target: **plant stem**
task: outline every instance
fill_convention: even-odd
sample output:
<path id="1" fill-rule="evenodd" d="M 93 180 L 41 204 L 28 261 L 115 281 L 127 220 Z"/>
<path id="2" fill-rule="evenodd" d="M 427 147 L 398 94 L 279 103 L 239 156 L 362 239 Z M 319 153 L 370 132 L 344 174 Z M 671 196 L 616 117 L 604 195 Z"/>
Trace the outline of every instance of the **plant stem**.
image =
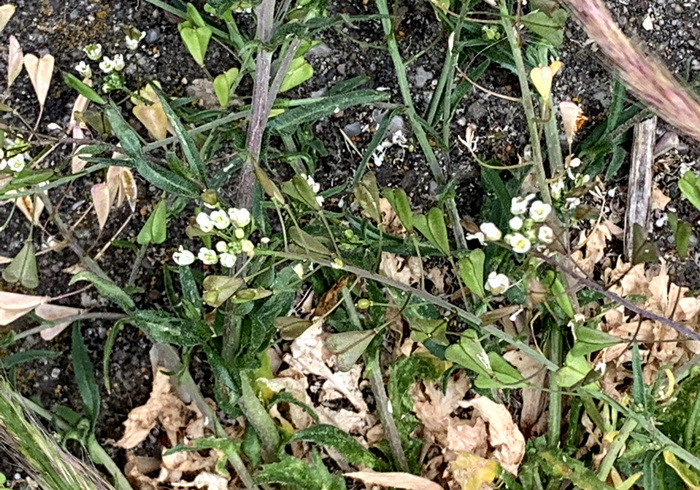
<path id="1" fill-rule="evenodd" d="M 548 442 L 551 447 L 559 447 L 561 435 L 562 399 L 562 394 L 558 386 L 556 373 L 550 373 L 549 378 L 550 393 L 548 432 Z M 550 360 L 557 365 L 561 365 L 563 344 L 562 333 L 559 328 L 559 325 L 554 325 L 551 331 L 549 344 L 550 356 Z"/>
<path id="2" fill-rule="evenodd" d="M 414 107 L 404 64 L 394 35 L 388 7 L 387 0 L 376 0 L 377 6 L 382 19 L 382 25 L 387 41 L 388 48 L 392 59 L 407 115 L 419 144 L 426 158 L 428 165 L 437 184 L 443 186 L 447 183 L 446 179 Z M 447 212 L 450 218 L 454 236 L 459 249 L 467 249 L 466 240 L 454 198 L 449 198 L 446 202 Z"/>
<path id="3" fill-rule="evenodd" d="M 684 436 L 684 446 L 686 450 L 691 450 L 693 443 L 694 435 L 697 424 L 698 416 L 700 416 L 700 394 L 698 394 L 695 401 L 694 401 L 692 410 L 685 427 Z"/>
<path id="4" fill-rule="evenodd" d="M 615 462 L 624 446 L 627 439 L 638 425 L 637 421 L 628 417 L 617 435 L 608 449 L 608 451 L 602 462 L 598 472 L 598 477 L 601 481 L 605 482 Z"/>
<path id="5" fill-rule="evenodd" d="M 396 464 L 399 471 L 408 473 L 409 469 L 396 424 L 389 407 L 389 401 L 386 392 L 381 370 L 379 359 L 379 351 L 377 348 L 373 354 L 365 356 L 366 367 L 365 374 L 368 375 L 372 391 L 375 398 L 378 414 Z"/>
<path id="6" fill-rule="evenodd" d="M 550 110 L 549 118 L 544 125 L 545 140 L 547 146 L 550 174 L 553 176 L 559 171 L 563 169 L 563 163 L 561 145 L 559 137 L 558 125 L 556 115 L 556 111 L 553 106 L 553 98 L 551 94 L 548 101 L 549 112 Z"/>
<path id="7" fill-rule="evenodd" d="M 56 323 L 72 323 L 76 321 L 95 319 L 102 320 L 119 320 L 127 317 L 126 315 L 121 313 L 95 312 L 91 313 L 83 313 L 55 320 L 54 322 L 42 323 L 41 325 L 23 331 L 17 334 L 13 339 L 18 340 L 33 335 L 47 329 L 54 327 Z"/>
<path id="8" fill-rule="evenodd" d="M 518 75 L 521 92 L 522 105 L 525 111 L 530 138 L 533 159 L 535 164 L 535 170 L 540 193 L 544 202 L 551 203 L 551 199 L 546 181 L 546 174 L 543 162 L 542 153 L 537 127 L 535 111 L 529 87 L 528 77 L 523 60 L 520 42 L 520 37 L 519 28 L 515 25 L 511 19 L 506 0 L 501 0 L 500 10 L 502 23 L 510 45 Z"/>
<path id="9" fill-rule="evenodd" d="M 148 244 L 143 244 L 140 248 L 135 259 L 132 269 L 127 282 L 127 286 L 133 286 L 137 280 L 139 270 L 147 252 Z"/>
<path id="10" fill-rule="evenodd" d="M 132 487 L 126 478 L 109 455 L 98 442 L 94 434 L 89 434 L 87 442 L 87 450 L 92 461 L 103 466 L 114 479 L 114 485 L 117 490 L 132 490 Z"/>
<path id="11" fill-rule="evenodd" d="M 454 84 L 456 67 L 459 58 L 459 54 L 454 55 L 452 49 L 448 49 L 448 53 L 446 63 L 448 63 L 447 68 L 448 72 L 446 80 L 446 89 L 443 95 L 443 107 L 442 126 L 443 144 L 449 148 L 450 134 L 450 122 L 452 110 L 452 93 L 454 88 Z M 469 2 L 463 2 L 459 16 L 457 20 L 453 34 L 453 46 L 459 45 L 461 37 L 461 31 L 464 18 L 468 11 L 468 7 L 472 4 Z"/>

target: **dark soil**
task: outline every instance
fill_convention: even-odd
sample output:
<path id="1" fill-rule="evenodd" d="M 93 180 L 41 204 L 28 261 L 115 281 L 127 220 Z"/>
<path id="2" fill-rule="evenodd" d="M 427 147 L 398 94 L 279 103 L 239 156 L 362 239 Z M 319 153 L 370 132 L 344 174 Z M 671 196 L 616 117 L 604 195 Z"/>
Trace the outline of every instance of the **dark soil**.
<path id="1" fill-rule="evenodd" d="M 184 95 L 190 81 L 204 77 L 179 40 L 175 18 L 144 1 L 50 0 L 16 0 L 17 12 L 0 38 L 4 47 L 10 34 L 16 35 L 25 53 L 54 54 L 57 70 L 39 131 L 47 134 L 50 121 L 65 127 L 76 94 L 62 85 L 60 71 L 70 72 L 83 57 L 82 47 L 89 42 L 100 42 L 107 54 L 124 52 L 122 27 L 134 26 L 148 34 L 137 51 L 127 55 L 128 86 L 139 87 L 155 76 L 169 93 Z M 448 175 L 457 179 L 458 205 L 463 216 L 477 219 L 483 198 L 478 167 L 457 141 L 468 124 L 476 124 L 481 141 L 479 152 L 506 165 L 516 163 L 528 140 L 520 106 L 474 89 L 463 100 L 452 125 L 453 144 L 449 154 L 439 154 Z M 386 88 L 394 104 L 402 101 L 378 20 L 328 30 L 321 35 L 323 44 L 307 56 L 315 70 L 315 77 L 291 95 L 305 97 L 318 95 L 337 82 L 359 76 L 369 76 L 368 88 Z M 650 52 L 665 62 L 682 78 L 696 78 L 700 65 L 700 10 L 695 0 L 685 2 L 616 0 L 608 3 L 626 31 L 648 43 Z M 138 329 L 127 326 L 118 337 L 111 360 L 112 393 L 102 390 L 102 408 L 97 435 L 119 462 L 123 456 L 108 443 L 119 438 L 128 412 L 146 401 L 151 385 L 150 342 Z M 402 56 L 407 60 L 437 42 L 407 68 L 418 113 L 424 113 L 443 66 L 446 40 L 430 4 L 422 0 L 405 0 L 398 7 L 401 20 L 398 31 Z M 579 98 L 592 123 L 604 115 L 611 101 L 611 74 L 601 66 L 599 53 L 575 23 L 570 22 L 561 56 L 566 68 L 557 78 L 556 99 Z M 361 158 L 343 139 L 343 129 L 361 153 L 367 146 L 380 110 L 361 107 L 344 111 L 312 127 L 315 135 L 330 153 L 319 161 L 316 176 L 325 189 L 351 183 Z M 73 378 L 69 331 L 49 343 L 30 336 L 13 350 L 50 349 L 64 354 L 55 359 L 23 365 L 17 372 L 20 390 L 48 407 L 58 403 L 79 411 L 81 404 Z M 380 186 L 400 186 L 409 191 L 415 208 L 427 209 L 434 203 L 438 189 L 416 143 L 413 148 L 391 147 L 381 167 L 369 166 L 376 172 Z M 173 249 L 185 240 L 183 228 L 172 228 L 167 247 L 150 247 L 141 265 L 135 284 L 144 290 L 135 300 L 152 308 L 168 308 L 163 294 L 161 266 L 168 261 Z M 1 289 L 52 296 L 68 292 L 69 275 L 61 271 L 78 261 L 69 248 L 38 257 L 41 284 L 36 291 L 22 291 L 0 281 Z M 98 175 L 50 193 L 53 203 L 61 202 L 59 210 L 65 222 L 75 224 L 90 205 L 90 187 L 102 177 Z M 78 225 L 74 233 L 79 243 L 93 254 L 111 239 L 129 215 L 126 206 L 114 213 L 101 236 L 92 211 Z M 99 263 L 118 284 L 126 284 L 135 260 L 134 250 L 111 246 Z M 133 242 L 159 193 L 145 181 L 139 180 L 139 210 L 117 238 Z M 39 110 L 25 72 L 14 84 L 6 103 L 32 122 Z M 112 324 L 90 320 L 81 326 L 99 381 L 105 337 Z M 16 216 L 0 236 L 0 255 L 14 257 L 29 235 L 30 226 L 24 218 Z M 493 67 L 479 82 L 494 92 L 517 96 L 517 80 L 506 71 Z M 377 14 L 373 1 L 330 0 L 328 12 L 355 15 Z M 680 198 L 676 184 L 661 182 L 680 217 L 700 227 L 700 214 Z M 678 280 L 700 290 L 697 246 L 690 260 L 673 266 Z M 700 147 L 687 139 L 688 151 L 665 156 L 664 166 L 677 172 L 680 163 L 697 167 Z M 92 289 L 79 296 L 64 299 L 61 304 L 114 312 Z M 207 56 L 207 66 L 216 74 L 235 64 L 233 58 L 213 42 Z M 34 244 L 41 250 L 59 231 L 49 224 L 45 230 L 34 230 Z M 668 225 L 663 223 L 653 234 L 664 250 L 672 250 Z M 68 153 L 61 148 L 43 162 L 47 168 L 59 165 Z M 0 454 L 0 471 L 12 476 L 18 471 Z M 653 31 L 645 31 L 641 24 L 649 11 L 655 16 Z M 626 186 L 624 167 L 619 181 L 609 184 L 623 194 Z M 0 51 L 0 72 L 5 73 L 7 50 Z M 0 224 L 6 220 L 10 206 L 0 206 Z M 19 331 L 30 325 L 22 320 L 12 327 Z M 670 128 L 660 121 L 660 134 Z M 407 120 L 404 131 L 411 138 Z M 3 123 L 12 118 L 5 113 Z"/>

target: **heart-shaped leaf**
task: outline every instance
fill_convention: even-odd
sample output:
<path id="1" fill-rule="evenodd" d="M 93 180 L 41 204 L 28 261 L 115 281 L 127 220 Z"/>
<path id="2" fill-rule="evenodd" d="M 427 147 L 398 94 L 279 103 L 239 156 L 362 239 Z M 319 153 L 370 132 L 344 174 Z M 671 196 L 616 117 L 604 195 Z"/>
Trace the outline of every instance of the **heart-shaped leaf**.
<path id="1" fill-rule="evenodd" d="M 482 249 L 476 249 L 467 256 L 459 260 L 458 265 L 461 277 L 466 286 L 475 294 L 481 298 L 485 297 L 484 282 L 484 270 L 485 254 Z"/>
<path id="2" fill-rule="evenodd" d="M 55 61 L 53 55 L 47 54 L 40 58 L 32 54 L 28 54 L 24 56 L 24 65 L 26 69 L 40 105 L 44 106 L 52 78 Z"/>
<path id="3" fill-rule="evenodd" d="M 297 57 L 292 61 L 288 72 L 280 87 L 279 92 L 282 93 L 291 89 L 303 83 L 313 77 L 314 71 L 313 66 L 302 57 Z"/>
<path id="4" fill-rule="evenodd" d="M 230 95 L 231 88 L 237 77 L 239 72 L 238 68 L 232 68 L 224 73 L 217 76 L 214 80 L 213 84 L 214 90 L 221 107 L 226 108 L 230 101 Z"/>
<path id="5" fill-rule="evenodd" d="M 33 244 L 28 240 L 14 259 L 5 269 L 1 275 L 6 282 L 14 284 L 19 282 L 24 288 L 33 289 L 38 287 L 39 283 L 35 253 Z"/>
<path id="6" fill-rule="evenodd" d="M 165 201 L 160 201 L 156 206 L 141 230 L 137 237 L 137 242 L 142 245 L 149 244 L 149 243 L 160 244 L 166 240 L 167 236 L 167 211 Z"/>

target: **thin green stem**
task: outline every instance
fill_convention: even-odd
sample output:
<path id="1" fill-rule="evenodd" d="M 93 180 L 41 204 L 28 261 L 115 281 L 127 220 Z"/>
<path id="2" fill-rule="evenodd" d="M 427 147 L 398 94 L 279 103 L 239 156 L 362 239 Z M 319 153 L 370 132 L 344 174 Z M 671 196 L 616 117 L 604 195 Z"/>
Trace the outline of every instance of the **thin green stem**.
<path id="1" fill-rule="evenodd" d="M 621 429 L 608 449 L 608 451 L 602 462 L 598 472 L 598 477 L 601 481 L 605 482 L 616 460 L 620 454 L 628 438 L 638 425 L 637 421 L 633 419 L 627 418 Z"/>
<path id="2" fill-rule="evenodd" d="M 109 455 L 98 442 L 94 434 L 89 434 L 86 448 L 92 461 L 104 467 L 113 478 L 116 490 L 132 490 L 132 487 L 126 478 Z"/>
<path id="3" fill-rule="evenodd" d="M 434 152 L 414 106 L 404 64 L 400 54 L 393 30 L 391 18 L 386 0 L 376 0 L 377 6 L 382 19 L 382 24 L 388 47 L 393 63 L 403 101 L 406 108 L 406 113 L 411 123 L 412 128 L 435 180 L 440 186 L 444 186 L 447 181 Z M 450 218 L 454 236 L 459 249 L 467 249 L 466 240 L 454 198 L 449 198 L 446 203 L 447 212 Z"/>
<path id="4" fill-rule="evenodd" d="M 506 0 L 502 0 L 500 8 L 502 23 L 510 45 L 518 75 L 521 92 L 522 105 L 525 111 L 530 138 L 533 159 L 535 164 L 535 170 L 540 193 L 543 200 L 547 203 L 551 203 L 551 199 L 546 181 L 546 174 L 543 162 L 542 151 L 538 134 L 534 105 L 529 87 L 528 76 L 523 59 L 521 47 L 521 39 L 519 29 L 511 20 Z"/>
<path id="5" fill-rule="evenodd" d="M 698 416 L 700 416 L 700 394 L 698 394 L 693 404 L 692 410 L 685 427 L 684 436 L 684 446 L 686 450 L 691 450 L 693 443 L 694 435 L 697 424 Z"/>
<path id="6" fill-rule="evenodd" d="M 448 72 L 446 82 L 446 89 L 443 96 L 443 105 L 442 128 L 443 144 L 449 148 L 450 136 L 450 123 L 452 111 L 452 94 L 454 86 L 456 67 L 459 58 L 459 54 L 453 54 L 453 49 L 448 49 L 447 60 L 446 59 Z M 457 20 L 453 34 L 452 46 L 458 46 L 460 43 L 462 26 L 470 4 L 469 2 L 463 2 L 459 16 Z"/>
<path id="7" fill-rule="evenodd" d="M 557 377 L 555 373 L 550 373 L 549 379 L 550 393 L 548 431 L 548 442 L 551 447 L 559 447 L 561 435 L 561 422 L 563 406 L 562 402 L 563 398 L 557 382 Z M 562 333 L 557 324 L 551 331 L 549 346 L 549 357 L 552 362 L 558 365 L 561 365 L 563 344 Z"/>

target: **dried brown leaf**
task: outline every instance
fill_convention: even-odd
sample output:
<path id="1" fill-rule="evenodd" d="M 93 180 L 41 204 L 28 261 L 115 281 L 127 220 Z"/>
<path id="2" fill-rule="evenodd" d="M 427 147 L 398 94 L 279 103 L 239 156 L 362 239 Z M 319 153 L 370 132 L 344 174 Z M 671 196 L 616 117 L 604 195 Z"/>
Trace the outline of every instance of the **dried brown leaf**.
<path id="1" fill-rule="evenodd" d="M 382 229 L 389 234 L 398 237 L 405 237 L 407 232 L 388 200 L 385 198 L 380 198 L 379 204 L 380 204 L 381 221 Z"/>
<path id="2" fill-rule="evenodd" d="M 39 219 L 44 207 L 43 201 L 37 196 L 36 197 L 30 196 L 22 196 L 16 200 L 17 207 L 30 222 L 35 225 L 39 225 Z"/>
<path id="3" fill-rule="evenodd" d="M 581 250 L 577 250 L 571 255 L 574 261 L 585 274 L 590 276 L 593 272 L 595 267 L 605 255 L 605 249 L 607 241 L 611 239 L 611 234 L 605 224 L 599 223 L 591 232 L 587 239 L 582 233 L 580 247 L 585 246 L 585 253 Z"/>
<path id="4" fill-rule="evenodd" d="M 44 106 L 52 78 L 55 61 L 53 55 L 47 54 L 40 58 L 32 54 L 28 54 L 24 56 L 24 64 L 36 94 L 39 102 L 42 107 Z"/>
<path id="5" fill-rule="evenodd" d="M 380 272 L 387 277 L 403 284 L 409 285 L 418 284 L 421 273 L 421 261 L 416 257 L 404 258 L 388 252 L 382 252 L 382 258 L 380 264 Z"/>
<path id="6" fill-rule="evenodd" d="M 407 473 L 393 472 L 381 473 L 368 470 L 356 472 L 345 473 L 344 476 L 360 480 L 366 484 L 379 485 L 383 487 L 388 487 L 399 488 L 409 490 L 442 490 L 442 486 L 425 478 Z"/>
<path id="7" fill-rule="evenodd" d="M 91 194 L 93 199 L 93 203 L 97 217 L 100 231 L 102 231 L 109 217 L 112 200 L 110 191 L 108 185 L 104 183 L 99 183 L 91 186 Z"/>
<path id="8" fill-rule="evenodd" d="M 50 301 L 51 297 L 29 295 L 0 291 L 0 325 L 5 326 L 11 323 L 15 320 L 28 313 L 40 305 Z"/>
<path id="9" fill-rule="evenodd" d="M 547 373 L 542 364 L 532 357 L 518 350 L 512 350 L 503 355 L 504 359 L 514 366 L 524 378 L 528 380 L 535 388 L 524 388 L 522 391 L 522 408 L 520 414 L 520 427 L 523 432 L 528 433 L 535 426 L 542 415 L 544 410 L 546 399 L 545 392 L 539 388 L 543 388 Z"/>
<path id="10" fill-rule="evenodd" d="M 449 379 L 445 392 L 438 383 L 423 383 L 414 386 L 413 393 L 415 414 L 423 424 L 428 434 L 432 435 L 435 440 L 442 440 L 447 434 L 448 428 L 452 422 L 451 414 L 459 407 L 459 403 L 465 396 L 470 387 L 469 377 L 461 373 Z"/>
<path id="11" fill-rule="evenodd" d="M 134 104 L 132 111 L 134 115 L 144 126 L 155 140 L 161 140 L 167 138 L 168 126 L 168 120 L 159 98 L 152 87 L 149 85 L 138 92 L 141 98 L 133 97 L 130 99 Z M 142 99 L 148 100 L 152 103 L 148 106 Z"/>
<path id="12" fill-rule="evenodd" d="M 42 304 L 36 307 L 35 312 L 36 315 L 45 321 L 56 322 L 62 319 L 81 314 L 84 310 L 77 308 L 48 304 Z M 61 333 L 66 328 L 70 325 L 70 322 L 59 323 L 55 324 L 52 328 L 42 330 L 40 334 L 42 339 L 47 341 L 51 340 Z"/>
<path id="13" fill-rule="evenodd" d="M 17 77 L 21 72 L 24 64 L 22 48 L 15 36 L 9 36 L 8 53 L 8 78 L 7 85 L 8 89 L 11 87 Z"/>
<path id="14" fill-rule="evenodd" d="M 0 6 L 0 32 L 2 32 L 14 14 L 16 9 L 15 5 L 9 4 L 4 5 Z"/>
<path id="15" fill-rule="evenodd" d="M 671 200 L 671 198 L 665 195 L 658 186 L 659 185 L 654 184 L 652 191 L 651 202 L 653 210 L 659 210 L 663 211 Z"/>
<path id="16" fill-rule="evenodd" d="M 344 276 L 329 290 L 321 296 L 313 316 L 320 317 L 324 316 L 335 307 L 338 301 L 338 297 L 342 290 L 348 283 L 351 276 Z"/>

